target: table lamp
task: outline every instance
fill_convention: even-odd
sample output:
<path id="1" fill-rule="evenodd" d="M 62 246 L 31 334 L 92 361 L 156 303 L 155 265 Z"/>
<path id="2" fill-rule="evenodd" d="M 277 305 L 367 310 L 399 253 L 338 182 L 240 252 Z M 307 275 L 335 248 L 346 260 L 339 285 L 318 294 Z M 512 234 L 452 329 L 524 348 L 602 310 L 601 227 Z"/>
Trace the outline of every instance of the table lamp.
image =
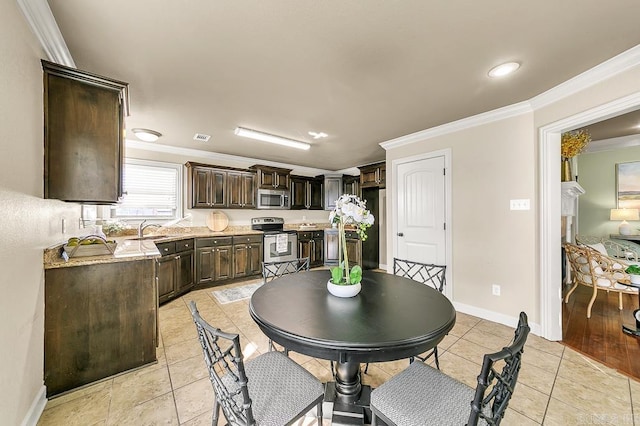
<path id="1" fill-rule="evenodd" d="M 636 221 L 640 220 L 640 215 L 638 209 L 611 209 L 610 214 L 610 220 L 614 221 L 618 221 L 622 220 L 622 222 L 619 226 L 618 230 L 620 235 L 630 235 L 633 233 L 633 229 L 630 224 L 627 223 L 627 220 L 631 220 Z"/>

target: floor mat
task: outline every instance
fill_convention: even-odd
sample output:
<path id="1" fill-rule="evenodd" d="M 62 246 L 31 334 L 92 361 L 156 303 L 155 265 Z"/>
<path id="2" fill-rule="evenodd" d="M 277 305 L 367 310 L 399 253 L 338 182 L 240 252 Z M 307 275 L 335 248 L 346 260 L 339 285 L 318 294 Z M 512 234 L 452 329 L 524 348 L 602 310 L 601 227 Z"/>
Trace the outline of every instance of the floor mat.
<path id="1" fill-rule="evenodd" d="M 262 284 L 262 282 L 258 282 L 256 283 L 250 284 L 238 287 L 219 290 L 213 291 L 212 293 L 219 303 L 224 304 L 230 303 L 241 300 L 250 298 L 254 291 L 259 288 Z"/>

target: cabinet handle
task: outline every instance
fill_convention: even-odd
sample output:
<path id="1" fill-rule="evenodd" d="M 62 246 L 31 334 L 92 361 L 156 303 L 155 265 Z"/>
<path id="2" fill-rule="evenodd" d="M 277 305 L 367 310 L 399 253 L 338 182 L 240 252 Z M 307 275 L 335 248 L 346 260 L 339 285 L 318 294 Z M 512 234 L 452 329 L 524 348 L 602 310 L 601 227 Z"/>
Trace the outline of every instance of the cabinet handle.
<path id="1" fill-rule="evenodd" d="M 166 252 L 167 252 L 170 250 L 167 248 L 162 249 Z"/>
<path id="2" fill-rule="evenodd" d="M 182 256 L 178 255 L 174 258 L 177 260 L 181 258 L 181 257 Z"/>

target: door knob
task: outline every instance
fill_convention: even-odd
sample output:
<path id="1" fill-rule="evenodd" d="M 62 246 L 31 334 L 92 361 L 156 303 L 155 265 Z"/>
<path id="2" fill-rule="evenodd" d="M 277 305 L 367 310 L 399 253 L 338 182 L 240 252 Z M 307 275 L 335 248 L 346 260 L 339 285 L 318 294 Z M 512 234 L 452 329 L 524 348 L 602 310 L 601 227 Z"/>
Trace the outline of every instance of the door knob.
<path id="1" fill-rule="evenodd" d="M 396 236 L 402 237 L 405 235 L 401 232 L 400 232 L 396 234 L 398 235 Z"/>

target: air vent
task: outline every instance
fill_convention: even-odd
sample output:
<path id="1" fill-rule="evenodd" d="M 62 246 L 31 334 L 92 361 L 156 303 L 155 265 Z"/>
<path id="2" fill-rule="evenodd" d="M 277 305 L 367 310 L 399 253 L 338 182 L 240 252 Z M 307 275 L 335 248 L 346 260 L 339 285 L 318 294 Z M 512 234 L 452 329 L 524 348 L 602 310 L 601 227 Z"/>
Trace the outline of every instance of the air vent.
<path id="1" fill-rule="evenodd" d="M 204 134 L 196 133 L 193 138 L 193 139 L 197 141 L 208 142 L 212 136 Z"/>

